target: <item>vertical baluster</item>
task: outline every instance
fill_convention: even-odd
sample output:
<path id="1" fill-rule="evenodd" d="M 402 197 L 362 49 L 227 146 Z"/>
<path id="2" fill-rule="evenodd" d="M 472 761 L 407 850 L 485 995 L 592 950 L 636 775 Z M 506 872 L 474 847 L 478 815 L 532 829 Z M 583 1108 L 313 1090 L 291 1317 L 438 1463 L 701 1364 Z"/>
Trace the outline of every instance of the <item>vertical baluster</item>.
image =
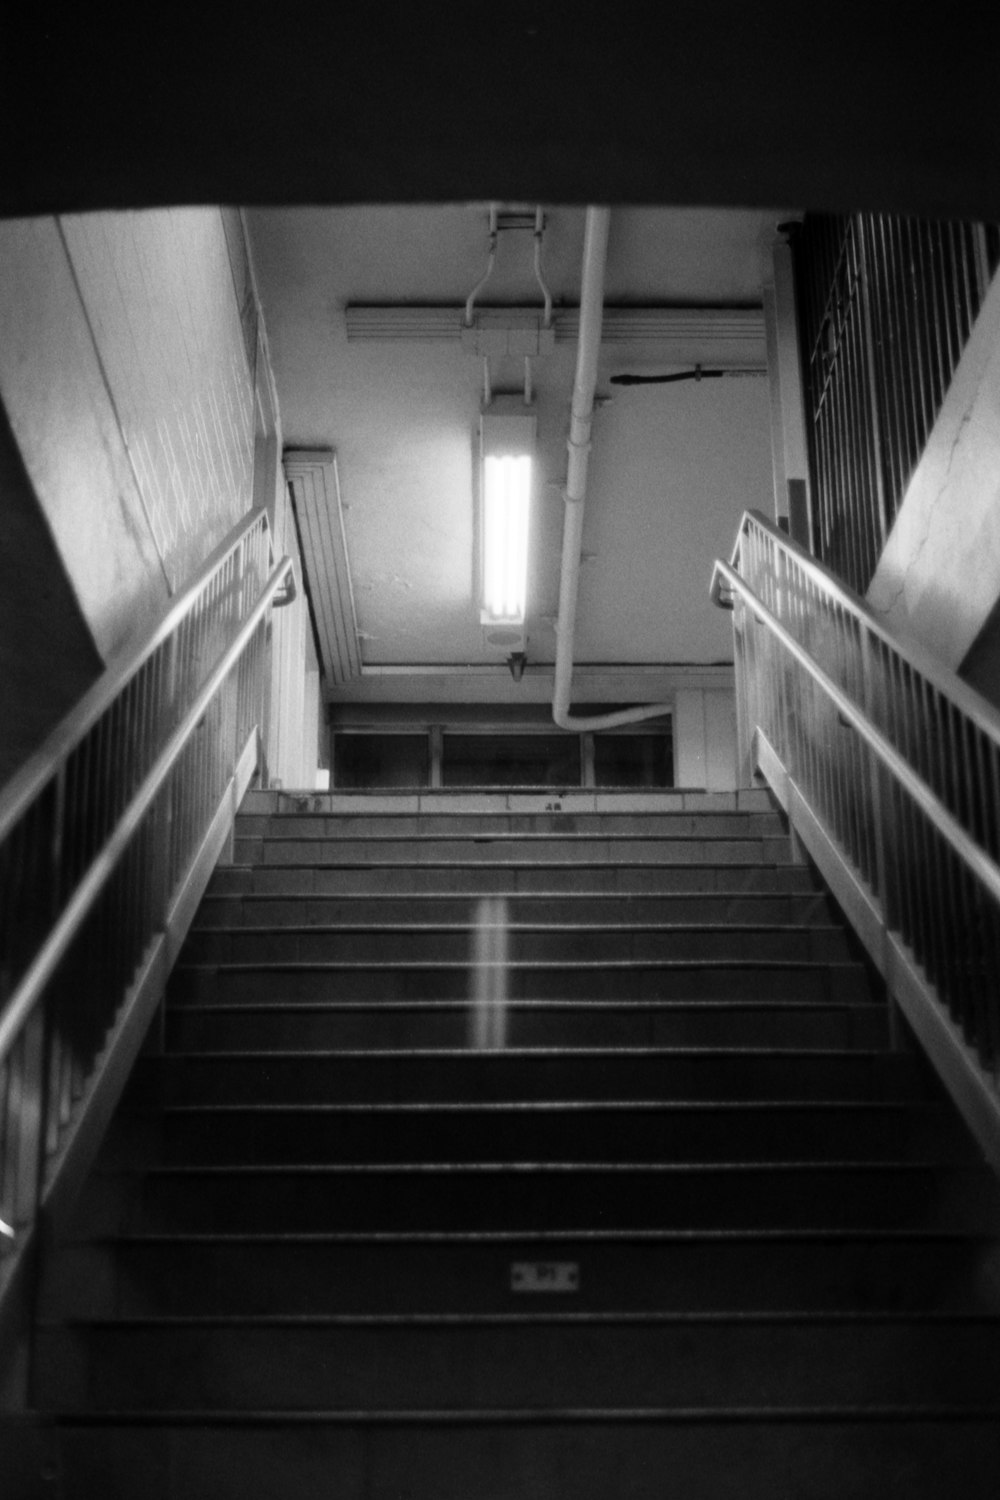
<path id="1" fill-rule="evenodd" d="M 940 947 L 940 932 L 935 901 L 934 876 L 936 832 L 928 816 L 914 806 L 915 826 L 918 834 L 916 875 L 919 897 L 921 961 L 929 977 L 938 984 L 942 981 L 945 956 Z M 907 713 L 911 731 L 908 759 L 922 780 L 929 781 L 930 743 L 934 728 L 929 706 L 925 700 L 926 683 L 916 669 L 907 665 L 908 698 Z"/>
<path id="2" fill-rule="evenodd" d="M 908 806 L 898 785 L 892 782 L 892 814 L 895 837 L 893 846 L 896 871 L 896 887 L 898 895 L 898 927 L 904 943 L 909 944 L 912 933 L 912 890 L 910 872 Z M 890 650 L 887 661 L 887 729 L 889 740 L 898 749 L 902 749 L 899 724 L 903 699 L 900 678 L 900 663 L 897 653 Z"/>
<path id="3" fill-rule="evenodd" d="M 741 786 L 751 786 L 753 778 L 751 759 L 751 698 L 748 680 L 748 661 L 745 612 L 741 595 L 734 591 L 733 612 L 734 670 L 736 689 L 738 768 L 738 781 Z"/>
<path id="4" fill-rule="evenodd" d="M 818 806 L 823 798 L 817 773 L 822 763 L 819 757 L 819 739 L 821 728 L 817 713 L 817 699 L 811 679 L 803 682 L 802 691 L 802 723 L 800 735 L 798 756 L 799 774 L 805 795 Z M 807 583 L 806 594 L 807 607 L 815 603 L 811 590 L 811 584 Z"/>
<path id="5" fill-rule="evenodd" d="M 988 263 L 985 226 L 962 224 L 956 227 L 956 238 L 960 255 L 961 273 L 959 282 L 963 337 L 963 343 L 967 339 L 981 306 L 982 301 L 992 276 Z"/>
<path id="6" fill-rule="evenodd" d="M 978 992 L 981 996 L 980 1021 L 983 1064 L 997 1070 L 1000 1066 L 1000 997 L 997 990 L 1000 977 L 1000 914 L 994 901 L 977 886 L 975 896 L 967 908 L 971 920 L 975 920 L 981 955 L 981 974 Z M 967 721 L 965 740 L 968 771 L 972 773 L 969 788 L 972 803 L 970 823 L 974 820 L 979 840 L 995 861 L 997 852 L 994 827 L 1000 805 L 1000 752 L 974 724 Z"/>
<path id="7" fill-rule="evenodd" d="M 0 1218 L 3 1222 L 0 1232 L 0 1258 L 10 1249 L 17 1219 L 15 1166 L 16 1162 L 17 1134 L 20 1119 L 19 1102 L 15 1097 L 15 1076 L 13 1048 L 0 1065 Z"/>
<path id="8" fill-rule="evenodd" d="M 946 221 L 935 224 L 940 270 L 938 290 L 942 322 L 942 331 L 947 354 L 947 364 L 944 384 L 947 389 L 965 343 L 965 335 L 963 331 L 959 295 L 959 265 L 955 250 L 954 226 Z"/>
<path id="9" fill-rule="evenodd" d="M 927 968 L 939 986 L 948 987 L 948 955 L 947 944 L 942 945 L 938 881 L 939 835 L 926 815 L 921 814 L 922 842 L 921 881 L 924 892 L 924 923 L 923 927 Z M 911 669 L 911 712 L 913 716 L 914 734 L 912 764 L 926 784 L 933 787 L 935 779 L 935 752 L 938 729 L 935 695 L 923 675 Z"/>
<path id="10" fill-rule="evenodd" d="M 977 961 L 973 954 L 979 945 L 971 910 L 964 902 L 965 871 L 960 860 L 949 848 L 942 878 L 944 883 L 940 897 L 947 982 L 956 992 L 960 1014 L 968 1019 L 966 1025 L 968 1034 L 983 1034 L 983 1014 L 976 973 Z M 940 747 L 937 793 L 967 832 L 972 830 L 969 774 L 970 764 L 965 739 L 963 716 L 943 695 L 937 694 L 939 706 L 939 721 L 944 727 L 944 740 Z M 963 973 L 956 972 L 955 959 L 965 954 L 970 960 Z"/>
<path id="11" fill-rule="evenodd" d="M 936 224 L 926 223 L 920 226 L 922 286 L 922 318 L 928 350 L 928 391 L 935 416 L 949 382 L 951 362 L 942 315 L 940 300 L 943 272 L 940 262 L 940 248 Z"/>

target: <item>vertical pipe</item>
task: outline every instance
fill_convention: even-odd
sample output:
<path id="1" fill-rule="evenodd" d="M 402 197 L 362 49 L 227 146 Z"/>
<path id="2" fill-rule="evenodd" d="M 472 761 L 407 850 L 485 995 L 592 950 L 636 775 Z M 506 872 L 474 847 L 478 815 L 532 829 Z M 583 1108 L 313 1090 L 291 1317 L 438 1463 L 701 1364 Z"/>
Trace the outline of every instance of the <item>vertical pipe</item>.
<path id="1" fill-rule="evenodd" d="M 586 215 L 577 358 L 571 409 L 560 586 L 552 716 L 558 727 L 571 731 L 610 728 L 661 716 L 670 710 L 669 704 L 655 704 L 598 716 L 572 717 L 570 710 L 577 601 L 594 398 L 603 316 L 603 287 L 610 220 L 609 208 L 589 207 Z"/>

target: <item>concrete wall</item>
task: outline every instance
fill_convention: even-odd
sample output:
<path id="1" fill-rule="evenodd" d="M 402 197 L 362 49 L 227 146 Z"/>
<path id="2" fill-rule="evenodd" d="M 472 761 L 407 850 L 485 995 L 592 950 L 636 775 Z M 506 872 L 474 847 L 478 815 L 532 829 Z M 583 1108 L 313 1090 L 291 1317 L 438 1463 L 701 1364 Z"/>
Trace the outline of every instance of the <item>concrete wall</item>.
<path id="1" fill-rule="evenodd" d="M 994 278 L 923 455 L 911 480 L 868 593 L 868 602 L 884 622 L 898 633 L 916 637 L 949 668 L 957 670 L 986 624 L 1000 595 L 1000 278 Z"/>
<path id="2" fill-rule="evenodd" d="M 171 210 L 145 214 L 109 214 L 0 223 L 0 390 L 23 460 L 100 653 L 106 660 L 139 636 L 251 503 L 254 429 L 253 385 L 223 219 L 217 210 Z"/>
<path id="3" fill-rule="evenodd" d="M 0 785 L 1 788 L 76 702 L 101 672 L 100 659 L 33 493 L 5 415 L 0 408 L 0 510 L 3 542 L 0 548 Z"/>
<path id="4" fill-rule="evenodd" d="M 278 552 L 295 549 L 284 519 L 278 418 L 251 266 L 239 213 L 228 209 L 180 209 L 131 214 L 113 213 L 0 222 L 0 392 L 13 439 L 10 469 L 20 474 L 19 505 L 35 513 L 31 533 L 50 540 L 46 577 L 14 621 L 10 589 L 3 607 L 5 701 L 24 702 L 30 682 L 66 679 L 57 710 L 45 710 L 45 728 L 70 707 L 96 669 L 140 641 L 171 598 L 195 576 L 206 558 L 254 503 L 269 503 Z M 275 759 L 296 784 L 315 763 L 315 711 L 310 719 L 305 705 L 306 628 L 304 600 L 278 625 L 272 691 L 283 746 Z M 27 732 L 0 749 L 0 771 L 17 763 L 38 725 L 25 723 Z M 5 481 L 2 494 L 8 553 L 14 544 L 12 482 Z"/>

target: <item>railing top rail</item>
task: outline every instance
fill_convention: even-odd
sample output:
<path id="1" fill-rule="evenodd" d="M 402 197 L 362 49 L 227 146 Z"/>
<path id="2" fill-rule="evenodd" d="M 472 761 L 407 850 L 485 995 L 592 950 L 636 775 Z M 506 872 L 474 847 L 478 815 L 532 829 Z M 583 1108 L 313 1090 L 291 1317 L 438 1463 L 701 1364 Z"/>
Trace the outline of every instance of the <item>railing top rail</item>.
<path id="1" fill-rule="evenodd" d="M 826 566 L 772 523 L 759 511 L 748 509 L 741 519 L 729 566 L 738 573 L 741 541 L 752 525 L 765 533 L 832 600 L 847 610 L 870 632 L 914 668 L 932 685 L 947 697 L 986 735 L 1000 747 L 1000 712 L 939 661 L 915 637 L 899 634 L 885 626 L 857 593 L 838 579 Z M 714 603 L 719 604 L 719 566 L 717 562 L 712 579 L 711 596 Z"/>
<path id="2" fill-rule="evenodd" d="M 994 899 L 1000 902 L 1000 868 L 970 836 L 947 809 L 929 786 L 870 721 L 865 714 L 851 699 L 817 664 L 806 649 L 796 640 L 734 568 L 720 562 L 716 564 L 716 574 L 741 595 L 799 665 L 813 678 L 844 718 L 870 747 L 959 857 L 975 874 Z"/>
<path id="3" fill-rule="evenodd" d="M 128 647 L 108 665 L 100 677 L 0 791 L 0 843 L 49 781 L 60 763 L 67 758 L 153 652 L 169 638 L 192 608 L 215 574 L 255 528 L 262 525 L 268 540 L 269 559 L 274 560 L 266 509 L 260 507 L 250 511 L 213 551 L 192 583 L 179 595 L 168 603 L 161 617 L 150 633 L 138 647 Z"/>

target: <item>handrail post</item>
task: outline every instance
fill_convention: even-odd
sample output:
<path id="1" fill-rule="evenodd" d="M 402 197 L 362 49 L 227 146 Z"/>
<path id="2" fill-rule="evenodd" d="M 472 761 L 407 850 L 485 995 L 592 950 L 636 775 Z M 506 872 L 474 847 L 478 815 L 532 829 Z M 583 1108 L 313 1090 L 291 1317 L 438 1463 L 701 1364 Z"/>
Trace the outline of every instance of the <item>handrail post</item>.
<path id="1" fill-rule="evenodd" d="M 173 777 L 169 777 L 161 790 L 155 804 L 152 841 L 153 851 L 152 924 L 156 930 L 162 930 L 165 924 L 170 892 L 173 830 Z M 177 637 L 173 634 L 164 647 L 162 699 L 164 727 L 173 727 L 175 717 L 177 696 Z"/>
<path id="2" fill-rule="evenodd" d="M 737 726 L 737 780 L 740 785 L 750 787 L 753 781 L 750 708 L 748 698 L 748 669 L 746 643 L 746 625 L 745 612 L 741 598 L 737 596 L 733 601 L 733 626 L 734 670 Z M 741 571 L 742 553 L 745 531 L 741 528 L 734 551 L 732 564 L 737 571 Z"/>
<path id="3" fill-rule="evenodd" d="M 887 998 L 890 1041 L 893 1050 L 900 1050 L 903 1043 L 901 1019 L 889 977 L 893 973 L 889 937 L 891 913 L 895 902 L 891 894 L 886 849 L 886 827 L 882 769 L 871 746 L 865 745 L 865 761 L 874 845 L 875 867 L 875 894 L 881 917 L 881 933 L 883 961 L 880 967 L 887 983 Z M 860 631 L 864 712 L 869 721 L 877 725 L 879 720 L 876 714 L 877 694 L 871 634 L 862 625 Z"/>

